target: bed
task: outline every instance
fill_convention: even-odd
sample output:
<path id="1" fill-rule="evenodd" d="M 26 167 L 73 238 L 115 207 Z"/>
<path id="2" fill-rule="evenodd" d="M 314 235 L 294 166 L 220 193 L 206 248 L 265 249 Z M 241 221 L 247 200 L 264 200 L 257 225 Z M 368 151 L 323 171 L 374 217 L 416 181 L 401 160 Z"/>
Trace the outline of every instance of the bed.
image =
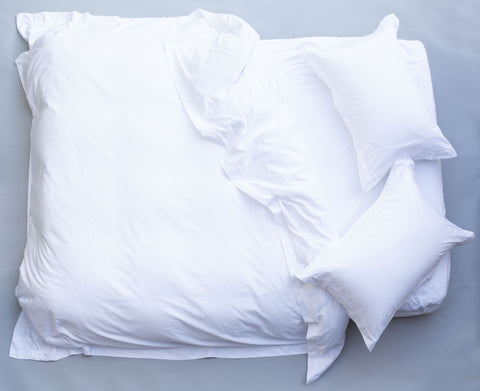
<path id="1" fill-rule="evenodd" d="M 329 367 L 342 348 L 348 315 L 360 326 L 361 321 L 332 286 L 315 267 L 325 264 L 317 257 L 336 242 L 360 235 L 366 214 L 388 197 L 382 195 L 403 178 L 401 189 L 412 186 L 412 199 L 430 207 L 427 217 L 446 225 L 441 242 L 449 242 L 418 270 L 422 260 L 413 263 L 414 275 L 406 274 L 408 292 L 397 292 L 392 315 L 405 316 L 435 311 L 445 298 L 449 275 L 448 249 L 473 239 L 473 234 L 445 222 L 439 158 L 453 157 L 455 152 L 441 134 L 429 134 L 428 152 L 420 151 L 414 162 L 403 156 L 387 178 L 385 171 L 371 184 L 359 172 L 359 146 L 337 101 L 343 96 L 331 98 L 335 88 L 317 73 L 311 54 L 352 45 L 353 39 L 318 38 L 261 42 L 254 30 L 237 18 L 197 11 L 183 18 L 140 20 L 95 17 L 78 13 L 20 15 L 17 20 L 20 33 L 30 42 L 31 51 L 20 56 L 17 63 L 34 118 L 30 166 L 28 239 L 17 294 L 23 310 L 12 338 L 11 357 L 51 361 L 73 354 L 180 359 L 206 357 L 255 357 L 309 353 L 307 381 L 312 382 Z M 425 107 L 419 117 L 436 116 L 424 46 L 417 42 L 405 41 L 398 43 L 413 85 L 419 87 Z M 376 31 L 399 24 L 393 15 L 384 19 Z M 121 40 L 97 40 L 109 36 L 110 28 Z M 374 347 L 362 331 L 369 350 Z"/>

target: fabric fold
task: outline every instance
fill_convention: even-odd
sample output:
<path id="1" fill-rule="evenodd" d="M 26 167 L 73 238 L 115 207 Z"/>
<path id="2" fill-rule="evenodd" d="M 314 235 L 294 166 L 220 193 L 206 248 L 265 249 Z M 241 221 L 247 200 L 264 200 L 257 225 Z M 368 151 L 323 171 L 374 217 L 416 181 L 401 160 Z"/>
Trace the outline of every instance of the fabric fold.
<path id="1" fill-rule="evenodd" d="M 215 142 L 223 170 L 235 186 L 268 208 L 276 221 L 283 244 L 289 271 L 292 277 L 315 257 L 335 235 L 329 224 L 326 201 L 323 191 L 321 181 L 307 152 L 302 135 L 296 128 L 288 104 L 278 84 L 269 58 L 255 50 L 258 36 L 250 26 L 240 19 L 232 16 L 221 22 L 217 20 L 217 16 L 203 11 L 198 11 L 191 16 L 204 18 L 212 29 L 206 34 L 196 34 L 195 29 L 184 30 L 181 35 L 165 44 L 165 51 L 177 89 L 188 115 L 201 135 Z M 337 302 L 327 293 L 320 288 L 297 281 L 295 285 L 295 295 L 305 321 L 308 325 L 307 340 L 309 360 L 307 378 L 308 383 L 317 379 L 331 364 L 341 351 L 348 318 Z"/>

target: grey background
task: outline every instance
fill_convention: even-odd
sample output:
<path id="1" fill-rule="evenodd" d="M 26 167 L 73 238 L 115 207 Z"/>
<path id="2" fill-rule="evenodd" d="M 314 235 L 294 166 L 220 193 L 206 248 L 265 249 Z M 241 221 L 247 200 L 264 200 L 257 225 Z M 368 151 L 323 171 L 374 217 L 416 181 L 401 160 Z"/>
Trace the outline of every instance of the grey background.
<path id="1" fill-rule="evenodd" d="M 19 12 L 60 11 L 79 10 L 95 14 L 131 17 L 183 15 L 199 7 L 212 11 L 233 13 L 243 18 L 259 32 L 262 38 L 287 38 L 314 35 L 363 35 L 372 31 L 385 14 L 395 12 L 401 21 L 399 38 L 421 40 L 426 46 L 431 68 L 440 126 L 458 152 L 460 157 L 443 162 L 445 194 L 448 218 L 462 227 L 480 233 L 479 215 L 480 195 L 480 1 L 444 0 L 375 0 L 365 1 L 343 0 L 289 0 L 173 1 L 137 0 L 132 2 L 109 0 L 0 0 L 0 390 L 150 390 L 299 390 L 307 387 L 312 390 L 480 390 L 480 240 L 453 251 L 451 284 L 446 302 L 436 313 L 419 317 L 394 320 L 371 354 L 367 351 L 356 328 L 350 325 L 343 353 L 330 369 L 312 386 L 303 385 L 307 359 L 304 355 L 272 358 L 231 360 L 213 359 L 180 362 L 96 357 L 71 357 L 51 364 L 8 359 L 9 343 L 19 309 L 14 293 L 26 235 L 26 208 L 30 115 L 13 61 L 27 46 L 16 32 L 14 15 Z"/>

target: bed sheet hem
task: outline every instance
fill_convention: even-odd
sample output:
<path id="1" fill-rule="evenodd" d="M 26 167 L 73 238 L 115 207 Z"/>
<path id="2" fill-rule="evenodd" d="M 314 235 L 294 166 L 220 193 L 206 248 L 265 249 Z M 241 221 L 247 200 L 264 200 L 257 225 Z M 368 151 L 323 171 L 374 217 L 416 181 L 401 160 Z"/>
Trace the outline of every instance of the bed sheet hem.
<path id="1" fill-rule="evenodd" d="M 9 357 L 15 359 L 23 359 L 41 361 L 56 361 L 73 355 L 96 356 L 102 356 L 128 358 L 162 359 L 167 360 L 187 360 L 211 357 L 220 358 L 251 358 L 292 355 L 308 353 L 305 341 L 281 345 L 261 346 L 233 346 L 213 347 L 191 346 L 164 347 L 152 348 L 137 348 L 111 347 L 95 345 L 86 345 L 74 348 L 61 347 L 47 343 L 36 334 L 35 330 L 23 312 L 21 312 L 14 330 L 9 353 Z"/>

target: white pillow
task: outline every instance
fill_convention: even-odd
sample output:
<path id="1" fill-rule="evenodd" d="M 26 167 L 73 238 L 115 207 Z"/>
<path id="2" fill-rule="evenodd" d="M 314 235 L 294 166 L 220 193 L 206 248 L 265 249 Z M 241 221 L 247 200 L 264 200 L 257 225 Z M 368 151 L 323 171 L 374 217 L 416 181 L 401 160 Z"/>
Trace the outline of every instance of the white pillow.
<path id="1" fill-rule="evenodd" d="M 474 233 L 460 229 L 431 207 L 419 191 L 414 176 L 414 162 L 406 156 L 394 164 L 384 189 L 377 200 L 342 238 L 334 242 L 326 253 L 318 256 L 314 261 L 297 275 L 302 281 L 317 283 L 337 299 L 357 325 L 369 350 L 372 350 L 377 341 L 399 307 L 445 253 L 458 244 L 466 244 L 473 239 Z"/>
<path id="2" fill-rule="evenodd" d="M 358 169 L 363 190 L 368 191 L 381 180 L 396 160 L 406 153 L 413 159 L 442 159 L 456 156 L 456 152 L 437 126 L 435 115 L 428 108 L 420 92 L 409 74 L 406 62 L 397 39 L 398 19 L 392 14 L 383 19 L 374 33 L 337 44 L 324 51 L 314 44 L 308 44 L 304 47 L 303 54 L 319 76 L 330 89 L 337 109 L 351 133 L 356 152 Z"/>
<path id="3" fill-rule="evenodd" d="M 383 180 L 369 192 L 364 193 L 361 188 L 358 176 L 355 152 L 350 134 L 334 105 L 329 89 L 318 77 L 308 63 L 304 61 L 298 48 L 309 41 L 324 49 L 355 38 L 321 37 L 313 37 L 293 40 L 278 40 L 260 41 L 257 46 L 264 48 L 272 59 L 281 87 L 291 104 L 297 128 L 302 132 L 314 163 L 323 181 L 326 199 L 333 228 L 343 235 L 358 218 L 376 201 L 384 186 Z M 439 263 L 403 304 L 395 316 L 412 316 L 435 311 L 442 304 L 447 293 L 450 275 L 450 256 L 448 252 Z M 410 75 L 421 93 L 430 112 L 435 116 L 435 105 L 426 51 L 422 42 L 399 40 L 399 44 L 405 57 Z M 415 165 L 415 174 L 419 189 L 432 206 L 441 213 L 445 214 L 441 168 L 439 160 L 418 160 Z"/>

